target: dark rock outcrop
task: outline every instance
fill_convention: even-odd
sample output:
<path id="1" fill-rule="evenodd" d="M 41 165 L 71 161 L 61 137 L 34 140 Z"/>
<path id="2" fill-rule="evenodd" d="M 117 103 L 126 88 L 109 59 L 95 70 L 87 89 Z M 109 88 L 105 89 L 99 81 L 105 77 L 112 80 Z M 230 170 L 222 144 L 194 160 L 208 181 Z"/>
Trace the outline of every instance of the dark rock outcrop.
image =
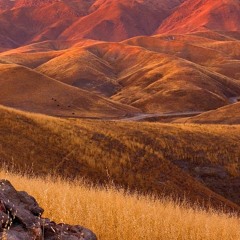
<path id="1" fill-rule="evenodd" d="M 55 240 L 59 239 L 64 240 L 97 240 L 95 234 L 89 230 L 83 227 L 79 226 L 73 226 L 65 224 L 57 224 L 53 222 L 48 219 L 41 217 L 43 210 L 38 204 L 34 198 L 29 195 L 25 192 L 16 191 L 9 181 L 5 180 L 0 180 L 0 239 L 15 240 Z"/>

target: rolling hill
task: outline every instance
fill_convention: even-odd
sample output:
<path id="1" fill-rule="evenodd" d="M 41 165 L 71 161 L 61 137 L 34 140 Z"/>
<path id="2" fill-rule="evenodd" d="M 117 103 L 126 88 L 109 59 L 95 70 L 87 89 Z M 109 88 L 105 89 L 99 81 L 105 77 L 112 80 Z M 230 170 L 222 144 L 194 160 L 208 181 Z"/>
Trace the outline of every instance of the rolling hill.
<path id="1" fill-rule="evenodd" d="M 163 0 L 159 1 L 155 0 L 133 0 L 129 1 L 125 0 L 116 1 L 108 0 L 67 0 L 18 0 L 14 1 L 6 0 L 0 2 L 0 47 L 5 48 L 10 48 L 26 44 L 47 40 L 78 40 L 84 38 L 116 42 L 136 36 L 151 35 L 161 33 L 184 33 L 213 30 L 214 31 L 239 31 L 240 9 L 240 5 L 238 0 L 224 0 L 218 1 L 194 0 L 177 0 L 171 1 Z"/>
<path id="2" fill-rule="evenodd" d="M 225 205 L 229 208 L 239 211 L 239 199 L 236 191 L 239 187 L 239 140 L 239 127 L 218 126 L 214 127 L 187 125 L 136 123 L 131 123 L 112 121 L 71 120 L 54 118 L 41 115 L 28 114 L 1 106 L 0 111 L 0 126 L 1 131 L 0 140 L 0 160 L 15 171 L 23 171 L 38 175 L 54 174 L 70 178 L 76 178 L 83 177 L 98 184 L 112 181 L 117 185 L 144 192 L 169 195 L 182 199 L 187 196 L 189 202 L 218 207 Z"/>
<path id="3" fill-rule="evenodd" d="M 19 65 L 9 64 L 0 64 L 1 77 L 0 78 L 0 86 L 1 90 L 0 95 L 0 102 L 6 106 L 13 107 L 27 111 L 47 114 L 56 116 L 73 117 L 122 117 L 131 113 L 137 112 L 137 110 L 128 106 L 113 102 L 96 95 L 59 82 L 51 78 L 47 77 L 28 68 Z"/>
<path id="4" fill-rule="evenodd" d="M 70 39 L 89 38 L 101 40 L 117 41 L 138 35 L 152 34 L 162 21 L 171 13 L 174 8 L 180 4 L 183 0 L 175 0 L 170 2 L 165 0 L 158 1 L 152 0 L 145 1 L 137 0 L 126 1 L 94 0 L 89 1 L 85 0 L 70 0 L 66 1 L 52 0 L 15 0 L 17 1 L 3 0 L 0 5 L 0 26 L 1 24 L 0 36 L 6 36 L 2 39 L 0 47 L 12 47 L 32 42 L 57 39 L 65 40 Z M 149 21 L 142 20 L 143 14 Z"/>
<path id="5" fill-rule="evenodd" d="M 227 106 L 214 110 L 207 112 L 196 117 L 191 118 L 185 121 L 185 122 L 203 124 L 240 124 L 240 103 L 236 103 L 229 106 Z"/>
<path id="6" fill-rule="evenodd" d="M 187 33 L 191 32 L 211 30 L 218 31 L 240 31 L 240 4 L 239 0 L 222 0 L 218 1 L 212 0 L 186 0 L 183 4 L 178 7 L 172 15 L 171 15 L 164 21 L 156 32 L 159 33 L 164 33 L 168 32 L 177 33 Z"/>
<path id="7" fill-rule="evenodd" d="M 183 0 L 168 1 L 164 0 L 159 1 L 153 0 L 142 1 L 140 0 L 122 0 L 118 1 L 104 0 L 97 0 L 91 7 L 90 15 L 89 14 L 75 22 L 60 35 L 60 38 L 67 39 L 74 39 L 87 38 L 108 41 L 120 41 L 134 36 L 145 35 L 150 35 L 154 33 L 156 29 L 167 16 L 171 13 L 174 8 L 180 4 Z"/>
<path id="8" fill-rule="evenodd" d="M 211 32 L 202 32 L 185 35 L 178 34 L 172 35 L 158 35 L 151 37 L 137 37 L 118 43 L 112 43 L 84 40 L 79 42 L 71 41 L 46 41 L 28 45 L 0 53 L 0 61 L 22 65 L 30 68 L 39 76 L 45 76 L 73 87 L 100 95 L 110 100 L 136 108 L 146 113 L 205 111 L 216 109 L 231 103 L 230 98 L 240 96 L 240 63 L 239 40 L 226 33 Z"/>

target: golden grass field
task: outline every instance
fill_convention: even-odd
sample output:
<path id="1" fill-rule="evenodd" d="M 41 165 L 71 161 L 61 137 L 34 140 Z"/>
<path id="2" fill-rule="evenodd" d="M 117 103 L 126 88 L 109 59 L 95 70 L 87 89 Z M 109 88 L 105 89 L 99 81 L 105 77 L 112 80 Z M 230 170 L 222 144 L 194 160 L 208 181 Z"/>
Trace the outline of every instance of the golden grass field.
<path id="1" fill-rule="evenodd" d="M 63 222 L 71 224 L 79 224 L 89 228 L 94 231 L 100 240 L 186 240 L 236 240 L 240 239 L 240 219 L 233 215 L 227 215 L 220 212 L 210 211 L 206 211 L 199 209 L 193 209 L 184 204 L 179 204 L 169 199 L 158 199 L 148 196 L 143 196 L 136 194 L 129 194 L 122 190 L 117 190 L 113 187 L 103 188 L 96 188 L 88 186 L 82 183 L 71 181 L 72 182 L 64 181 L 58 178 L 30 178 L 20 175 L 13 175 L 1 169 L 0 174 L 0 179 L 8 179 L 19 190 L 23 190 L 34 196 L 40 204 L 45 210 L 44 216 L 58 222 Z"/>

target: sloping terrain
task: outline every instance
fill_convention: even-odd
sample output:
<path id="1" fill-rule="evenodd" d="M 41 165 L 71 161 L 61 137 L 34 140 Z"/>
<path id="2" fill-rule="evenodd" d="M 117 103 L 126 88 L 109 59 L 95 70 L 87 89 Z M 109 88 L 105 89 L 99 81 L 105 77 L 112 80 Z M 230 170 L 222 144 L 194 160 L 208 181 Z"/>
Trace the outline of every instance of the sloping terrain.
<path id="1" fill-rule="evenodd" d="M 232 239 L 235 240 L 240 238 L 240 220 L 238 216 L 227 214 L 223 214 L 222 211 L 207 211 L 203 209 L 194 209 L 189 207 L 188 203 L 182 204 L 174 202 L 170 199 L 160 198 L 153 198 L 147 195 L 133 194 L 108 186 L 106 188 L 92 187 L 78 181 L 70 181 L 57 178 L 42 178 L 25 176 L 18 174 L 14 174 L 0 170 L 0 178 L 9 180 L 18 190 L 27 192 L 34 196 L 44 209 L 44 216 L 54 221 L 59 222 L 70 223 L 74 225 L 82 225 L 92 229 L 101 240 L 137 240 L 141 239 L 150 240 L 172 240 L 177 238 L 200 240 L 228 240 Z M 206 226 L 212 230 L 207 231 Z"/>
<path id="2" fill-rule="evenodd" d="M 164 33 L 168 32 L 177 33 L 187 33 L 202 30 L 209 30 L 219 31 L 217 30 L 226 31 L 240 31 L 240 4 L 239 0 L 223 0 L 219 1 L 211 0 L 186 0 L 183 4 L 178 7 L 172 15 L 171 15 L 164 21 L 156 32 L 159 33 Z"/>
<path id="3" fill-rule="evenodd" d="M 238 38 L 237 32 L 197 32 L 190 34 L 162 34 L 150 37 L 138 37 L 134 38 L 124 41 L 124 43 L 135 46 L 139 46 L 152 51 L 176 56 L 192 62 L 205 67 L 210 70 L 235 79 L 240 79 L 240 42 Z M 236 34 L 236 38 L 232 37 Z"/>
<path id="4" fill-rule="evenodd" d="M 28 45 L 15 49 L 0 53 L 0 61 L 21 65 L 31 68 L 36 74 L 40 73 L 71 86 L 101 95 L 117 102 L 135 107 L 146 113 L 207 111 L 231 104 L 231 98 L 240 96 L 240 41 L 227 33 L 207 32 L 184 35 L 159 35 L 152 37 L 138 37 L 119 43 L 111 43 L 83 40 L 79 42 L 71 41 L 46 41 Z"/>
<path id="5" fill-rule="evenodd" d="M 15 1 L 5 0 L 0 2 L 0 35 L 5 36 L 1 42 L 0 47 L 12 47 L 32 42 L 54 39 L 70 39 L 89 38 L 101 40 L 116 41 L 139 35 L 148 35 L 153 33 L 164 19 L 172 12 L 174 8 L 180 4 L 184 0 L 175 0 L 170 2 L 165 0 L 158 1 L 154 0 L 143 1 L 139 0 L 133 0 L 129 1 L 123 0 L 119 1 L 103 0 L 93 0 L 89 1 L 85 0 L 65 0 L 61 1 L 57 0 L 17 0 Z M 148 21 L 143 20 L 148 18 Z"/>
<path id="6" fill-rule="evenodd" d="M 0 140 L 0 155 L 1 161 L 14 166 L 14 170 L 29 171 L 37 175 L 48 174 L 60 175 L 71 178 L 80 177 L 85 177 L 96 183 L 101 183 L 112 181 L 116 184 L 140 191 L 174 196 L 183 199 L 186 195 L 190 202 L 198 202 L 202 204 L 218 207 L 222 204 L 239 211 L 239 196 L 237 190 L 239 186 L 239 135 L 240 127 L 235 128 L 219 126 L 213 127 L 201 126 L 156 124 L 73 120 L 59 119 L 38 115 L 33 115 L 20 112 L 1 107 L 0 112 L 1 116 L 0 127 L 1 131 Z"/>
<path id="7" fill-rule="evenodd" d="M 137 108 L 146 113 L 179 112 L 199 112 L 211 110 L 231 104 L 231 98 L 240 96 L 240 43 L 238 14 L 239 2 L 235 0 L 215 1 L 164 1 L 149 0 L 145 1 L 136 0 L 128 1 L 122 0 L 117 2 L 108 0 L 76 1 L 59 1 L 55 0 L 47 1 L 19 0 L 12 2 L 5 1 L 1 3 L 0 23 L 2 27 L 0 31 L 1 45 L 0 61 L 4 63 L 16 64 L 31 68 L 36 73 L 34 77 L 45 76 L 76 88 L 90 92 L 129 106 Z M 129 39 L 119 43 L 103 42 L 99 40 L 117 41 L 139 35 L 149 35 L 171 31 L 171 34 L 160 34 L 149 37 L 141 36 Z M 198 31 L 190 34 L 175 34 L 179 32 L 188 32 Z M 81 38 L 90 38 L 98 40 L 85 40 Z M 231 19 L 226 18 L 231 11 Z"/>
<path id="8" fill-rule="evenodd" d="M 64 39 L 72 39 L 87 38 L 108 41 L 118 41 L 135 36 L 144 35 L 150 35 L 154 33 L 156 29 L 167 16 L 171 13 L 174 8 L 180 4 L 183 0 L 168 1 L 164 0 L 159 1 L 153 0 L 142 1 L 140 0 L 122 0 L 118 1 L 106 0 L 98 0 L 91 6 L 91 10 L 90 14 L 78 20 L 63 32 L 60 37 Z"/>
<path id="9" fill-rule="evenodd" d="M 206 37 L 175 35 L 173 40 L 168 40 L 173 36 L 169 35 L 154 37 L 141 37 L 128 40 L 123 43 L 87 43 L 87 45 L 74 45 L 68 49 L 50 50 L 38 53 L 39 46 L 34 50 L 34 46 L 31 44 L 31 51 L 26 47 L 0 54 L 0 59 L 31 67 L 36 71 L 62 82 L 88 91 L 92 91 L 122 103 L 136 107 L 145 112 L 161 112 L 202 111 L 211 110 L 229 104 L 229 98 L 240 95 L 240 84 L 237 80 L 240 73 L 238 68 L 239 64 L 237 51 L 239 43 L 237 40 L 225 41 L 212 40 Z M 235 66 L 231 65 L 237 71 L 224 71 L 232 62 L 235 62 Z M 218 46 L 226 45 L 222 49 Z M 225 55 L 228 49 L 229 54 Z"/>
<path id="10" fill-rule="evenodd" d="M 198 123 L 203 124 L 201 123 L 210 124 L 240 124 L 240 103 L 235 103 L 235 104 L 228 106 L 223 107 L 216 110 L 211 111 L 207 112 L 195 117 L 189 119 L 184 122 L 194 123 Z"/>
<path id="11" fill-rule="evenodd" d="M 122 117 L 129 113 L 133 113 L 137 111 L 136 109 L 110 101 L 99 96 L 59 82 L 51 78 L 47 77 L 28 68 L 19 65 L 9 64 L 0 64 L 0 70 L 1 74 L 0 79 L 0 86 L 1 90 L 0 95 L 0 103 L 4 105 L 32 112 L 42 113 L 50 115 L 70 117 Z"/>
<path id="12" fill-rule="evenodd" d="M 12 42 L 16 45 L 22 45 L 27 42 L 50 39 L 56 39 L 59 34 L 68 26 L 73 22 L 74 17 L 67 6 L 61 2 L 56 3 L 58 4 L 44 5 L 39 7 L 29 6 L 20 7 L 5 11 L 0 14 L 0 25 L 1 23 L 0 35 L 5 36 L 5 41 L 2 41 L 1 46 L 3 47 L 7 45 Z M 7 40 L 10 39 L 11 41 Z"/>
<path id="13" fill-rule="evenodd" d="M 13 1 L 9 0 L 2 0 L 0 4 L 0 47 L 5 48 L 10 48 L 37 41 L 52 40 L 68 40 L 86 38 L 108 41 L 119 41 L 136 36 L 151 35 L 158 33 L 186 33 L 205 30 L 224 31 L 239 31 L 240 27 L 239 23 L 240 19 L 240 5 L 239 0 L 224 0 L 220 1 L 210 0 L 176 0 L 172 1 L 162 0 L 122 0 L 118 1 L 108 0 L 93 0 L 89 1 L 85 0 L 17 0 Z"/>
<path id="14" fill-rule="evenodd" d="M 155 196 L 166 196 L 182 202 L 186 201 L 195 206 L 212 207 L 218 210 L 225 210 L 240 213 L 240 124 L 240 70 L 240 0 L 50 0 L 0 0 L 0 161 L 4 171 L 16 174 L 26 173 L 27 176 L 51 179 L 50 175 L 58 181 L 58 177 L 80 184 L 79 178 L 84 178 L 85 182 L 98 186 L 97 190 L 101 189 L 102 185 L 110 183 L 125 194 L 134 192 L 148 194 Z M 169 230 L 177 239 L 186 234 L 181 226 L 177 236 L 173 227 Z M 197 223 L 194 215 L 186 232 L 191 233 L 191 226 Z M 203 232 L 214 232 L 207 223 L 200 222 L 205 225 Z M 192 239 L 206 239 L 197 232 L 191 235 Z M 99 217 L 98 222 L 109 229 L 109 224 Z M 171 122 L 171 124 L 143 122 L 145 121 Z M 120 206 L 125 212 L 124 216 L 131 214 L 127 210 Z M 150 208 L 150 213 L 154 214 L 156 208 Z M 117 211 L 113 209 L 110 214 L 117 215 Z M 70 210 L 65 206 L 63 213 Z M 63 197 L 61 203 L 68 199 Z M 151 226 L 156 226 L 151 220 Z M 218 230 L 220 225 L 216 224 Z"/>

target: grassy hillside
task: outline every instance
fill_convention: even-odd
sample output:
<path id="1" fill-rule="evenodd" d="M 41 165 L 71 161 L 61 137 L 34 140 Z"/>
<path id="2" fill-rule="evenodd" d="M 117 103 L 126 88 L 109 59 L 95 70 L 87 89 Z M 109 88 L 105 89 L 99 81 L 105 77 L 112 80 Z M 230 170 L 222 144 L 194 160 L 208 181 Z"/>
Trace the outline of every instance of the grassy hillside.
<path id="1" fill-rule="evenodd" d="M 201 31 L 210 29 L 214 30 L 231 31 L 235 31 L 240 30 L 239 22 L 240 16 L 240 5 L 238 0 L 217 1 L 211 0 L 206 1 L 196 0 L 187 0 L 175 10 L 173 14 L 168 17 L 159 28 L 157 32 L 170 32 L 187 33 L 197 31 L 195 30 Z M 227 13 L 231 13 L 231 17 L 230 20 L 227 16 Z"/>
<path id="2" fill-rule="evenodd" d="M 210 124 L 240 124 L 240 103 L 237 103 L 230 105 L 211 111 L 207 112 L 195 117 L 190 118 L 187 120 L 185 120 L 185 122 L 194 123 L 198 123 L 203 124 L 201 123 Z"/>
<path id="3" fill-rule="evenodd" d="M 60 119 L 39 115 L 28 114 L 1 107 L 0 112 L 0 127 L 1 131 L 0 140 L 0 158 L 8 164 L 14 165 L 16 169 L 33 172 L 35 174 L 59 174 L 66 177 L 77 178 L 84 177 L 96 183 L 103 183 L 111 181 L 118 185 L 145 192 L 152 192 L 159 195 L 164 194 L 177 196 L 184 199 L 186 195 L 190 202 L 198 201 L 206 206 L 211 205 L 219 207 L 225 204 L 232 209 L 239 210 L 239 199 L 236 190 L 239 186 L 239 153 L 240 146 L 239 137 L 240 127 L 181 125 L 115 122 L 111 121 L 97 121 L 70 119 Z"/>
<path id="4" fill-rule="evenodd" d="M 206 211 L 199 209 L 193 210 L 186 205 L 188 204 L 180 205 L 168 199 L 155 199 L 149 196 L 143 196 L 135 194 L 130 194 L 123 191 L 112 188 L 93 188 L 77 182 L 69 182 L 58 179 L 27 178 L 23 176 L 10 174 L 0 170 L 0 178 L 7 178 L 19 190 L 23 190 L 34 196 L 40 204 L 45 210 L 44 216 L 52 219 L 58 222 L 63 222 L 73 224 L 80 224 L 93 230 L 97 235 L 100 240 L 139 240 L 143 239 L 148 240 L 173 240 L 177 239 L 188 240 L 192 239 L 197 240 L 235 240 L 240 239 L 240 219 L 236 217 L 213 211 Z"/>
<path id="5" fill-rule="evenodd" d="M 172 36 L 165 36 L 165 38 L 144 37 L 126 41 L 123 43 L 101 43 L 82 48 L 72 48 L 35 69 L 35 70 L 60 81 L 90 91 L 94 91 L 109 97 L 116 101 L 136 107 L 146 112 L 160 112 L 198 110 L 205 110 L 214 109 L 228 104 L 230 97 L 240 95 L 240 86 L 238 82 L 233 79 L 215 72 L 219 61 L 224 65 L 222 62 L 225 56 L 219 52 L 203 47 L 187 44 L 185 40 L 177 36 L 174 41 L 167 41 Z M 207 68 L 210 64 L 214 65 L 214 68 Z M 134 45 L 136 46 L 129 46 L 125 44 Z"/>
<path id="6" fill-rule="evenodd" d="M 146 112 L 152 113 L 167 112 L 204 111 L 215 109 L 229 104 L 232 97 L 240 96 L 240 61 L 239 40 L 232 37 L 233 33 L 203 32 L 199 33 L 181 35 L 181 34 L 168 35 L 164 34 L 150 37 L 137 37 L 118 43 L 83 40 L 65 41 L 45 41 L 32 44 L 0 53 L 0 61 L 21 65 L 31 68 L 35 79 L 40 79 L 41 75 L 62 82 L 67 85 L 101 95 L 116 102 L 132 106 Z"/>
<path id="7" fill-rule="evenodd" d="M 29 68 L 14 64 L 0 64 L 0 69 L 1 73 L 0 80 L 0 86 L 1 90 L 0 95 L 0 103 L 6 106 L 28 111 L 47 114 L 57 116 L 63 116 L 67 117 L 71 116 L 78 117 L 123 117 L 129 113 L 133 113 L 139 111 L 132 107 L 117 103 L 89 92 L 67 85 L 29 69 Z"/>

